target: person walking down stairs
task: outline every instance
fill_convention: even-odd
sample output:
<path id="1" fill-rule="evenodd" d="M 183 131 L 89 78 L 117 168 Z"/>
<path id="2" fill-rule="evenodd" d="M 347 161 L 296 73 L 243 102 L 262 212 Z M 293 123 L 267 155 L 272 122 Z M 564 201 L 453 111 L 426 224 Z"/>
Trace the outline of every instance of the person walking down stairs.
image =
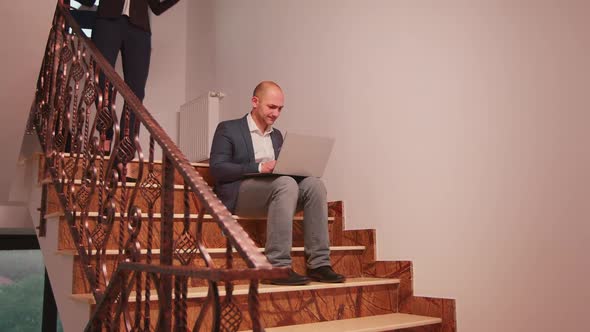
<path id="1" fill-rule="evenodd" d="M 92 34 L 92 39 L 98 49 L 110 64 L 114 67 L 119 53 L 121 53 L 125 82 L 142 102 L 145 95 L 145 88 L 149 70 L 151 51 L 151 30 L 148 10 L 148 6 L 154 14 L 160 15 L 176 4 L 179 0 L 127 0 L 100 0 L 96 19 Z M 134 138 L 136 129 L 134 112 L 129 113 L 129 137 Z M 113 133 L 112 129 L 106 132 L 104 151 L 109 151 Z M 82 4 L 89 7 L 94 5 L 98 0 L 77 0 Z M 127 127 L 124 116 L 121 116 L 121 136 Z"/>

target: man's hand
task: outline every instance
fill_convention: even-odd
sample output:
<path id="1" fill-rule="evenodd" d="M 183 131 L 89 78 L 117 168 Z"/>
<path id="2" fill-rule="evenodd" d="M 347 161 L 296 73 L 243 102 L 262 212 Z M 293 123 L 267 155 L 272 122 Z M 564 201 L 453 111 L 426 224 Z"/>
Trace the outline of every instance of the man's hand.
<path id="1" fill-rule="evenodd" d="M 261 164 L 261 173 L 272 173 L 274 169 L 276 164 L 276 160 L 271 160 L 273 161 L 269 161 L 263 162 Z"/>

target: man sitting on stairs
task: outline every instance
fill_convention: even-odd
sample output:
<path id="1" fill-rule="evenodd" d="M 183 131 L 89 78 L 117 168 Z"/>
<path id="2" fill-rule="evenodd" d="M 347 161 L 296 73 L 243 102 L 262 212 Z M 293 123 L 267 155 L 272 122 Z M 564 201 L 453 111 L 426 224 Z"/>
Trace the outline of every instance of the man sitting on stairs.
<path id="1" fill-rule="evenodd" d="M 265 253 L 271 264 L 277 267 L 291 267 L 292 228 L 293 218 L 297 210 L 304 210 L 304 241 L 307 271 L 307 277 L 299 274 L 291 269 L 288 278 L 268 280 L 271 284 L 288 285 L 301 285 L 309 283 L 310 279 L 322 282 L 343 282 L 346 278 L 331 268 L 328 229 L 328 216 L 326 190 L 322 181 L 314 177 L 271 176 L 265 177 L 246 177 L 252 173 L 272 173 L 283 142 L 282 132 L 272 126 L 279 117 L 284 105 L 284 95 L 282 90 L 275 82 L 265 81 L 256 86 L 251 100 L 252 110 L 242 118 L 221 122 L 218 126 L 214 135 L 210 157 L 210 171 L 215 180 L 215 192 L 231 212 L 244 217 L 267 217 L 267 232 Z"/>

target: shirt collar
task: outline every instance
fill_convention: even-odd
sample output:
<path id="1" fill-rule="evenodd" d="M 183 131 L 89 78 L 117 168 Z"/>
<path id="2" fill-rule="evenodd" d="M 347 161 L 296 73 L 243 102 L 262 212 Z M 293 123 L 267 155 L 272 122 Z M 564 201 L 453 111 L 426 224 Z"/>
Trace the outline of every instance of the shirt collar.
<path id="1" fill-rule="evenodd" d="M 248 126 L 250 133 L 255 132 L 263 136 L 269 135 L 269 134 L 273 132 L 273 130 L 272 126 L 269 126 L 264 134 L 263 134 L 257 126 L 250 112 L 249 114 L 248 112 L 247 119 Z"/>

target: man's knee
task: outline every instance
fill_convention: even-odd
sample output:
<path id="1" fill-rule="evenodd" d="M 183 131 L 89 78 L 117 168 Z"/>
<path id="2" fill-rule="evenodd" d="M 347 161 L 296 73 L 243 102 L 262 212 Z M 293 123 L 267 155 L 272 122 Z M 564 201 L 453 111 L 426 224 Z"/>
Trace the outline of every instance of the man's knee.
<path id="1" fill-rule="evenodd" d="M 288 195 L 292 196 L 297 197 L 299 188 L 297 183 L 292 177 L 286 176 L 281 176 L 272 181 L 273 190 L 273 194 Z"/>
<path id="2" fill-rule="evenodd" d="M 319 195 L 323 197 L 327 196 L 327 191 L 323 181 L 318 178 L 314 177 L 308 177 L 304 179 L 299 183 L 299 188 L 305 193 L 316 195 Z"/>

